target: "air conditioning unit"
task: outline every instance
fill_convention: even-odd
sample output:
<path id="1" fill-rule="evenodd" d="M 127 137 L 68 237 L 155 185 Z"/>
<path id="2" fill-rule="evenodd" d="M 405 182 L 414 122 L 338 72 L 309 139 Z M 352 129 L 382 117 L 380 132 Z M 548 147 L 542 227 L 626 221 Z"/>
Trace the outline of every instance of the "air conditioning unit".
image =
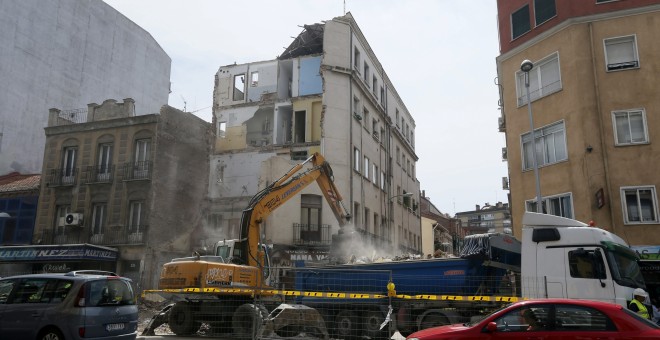
<path id="1" fill-rule="evenodd" d="M 502 189 L 505 190 L 510 190 L 509 183 L 508 177 L 502 177 Z"/>
<path id="2" fill-rule="evenodd" d="M 79 213 L 69 213 L 65 215 L 64 220 L 64 225 L 67 226 L 78 226 L 82 225 L 83 219 L 83 215 Z"/>
<path id="3" fill-rule="evenodd" d="M 503 147 L 501 153 L 502 157 L 502 161 L 506 161 L 508 160 L 507 149 L 506 147 Z"/>
<path id="4" fill-rule="evenodd" d="M 504 117 L 498 117 L 498 128 L 499 132 L 503 132 L 507 129 L 506 128 Z"/>

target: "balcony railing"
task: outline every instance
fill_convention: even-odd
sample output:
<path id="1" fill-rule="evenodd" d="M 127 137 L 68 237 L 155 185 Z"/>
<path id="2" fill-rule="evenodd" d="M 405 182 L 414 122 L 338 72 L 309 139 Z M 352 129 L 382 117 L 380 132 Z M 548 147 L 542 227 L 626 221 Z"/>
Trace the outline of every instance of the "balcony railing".
<path id="1" fill-rule="evenodd" d="M 51 169 L 47 177 L 47 184 L 49 187 L 60 186 L 72 186 L 76 184 L 76 177 L 79 171 L 76 167 L 72 169 Z"/>
<path id="2" fill-rule="evenodd" d="M 293 223 L 293 245 L 330 245 L 331 243 L 330 225 L 322 224 L 323 225 L 311 224 L 303 224 Z"/>
<path id="3" fill-rule="evenodd" d="M 152 173 L 152 161 L 140 161 L 136 162 L 124 163 L 123 168 L 124 180 L 150 180 Z"/>
<path id="4" fill-rule="evenodd" d="M 91 234 L 88 243 L 100 245 L 127 245 L 146 244 L 147 225 L 143 225 L 141 226 L 135 227 L 128 231 L 125 226 L 116 226 L 105 228 L 105 230 Z"/>
<path id="5" fill-rule="evenodd" d="M 81 180 L 83 184 L 104 183 L 112 183 L 114 178 L 115 168 L 114 164 L 111 166 L 88 166 L 86 170 L 82 175 Z"/>
<path id="6" fill-rule="evenodd" d="M 87 243 L 99 245 L 137 245 L 146 243 L 146 237 L 148 226 L 142 225 L 129 229 L 124 226 L 115 226 L 106 228 L 101 232 L 89 234 L 89 231 L 80 227 L 71 226 L 61 227 L 55 230 L 51 229 L 42 231 L 40 235 L 34 236 L 37 243 L 48 245 L 75 244 Z"/>

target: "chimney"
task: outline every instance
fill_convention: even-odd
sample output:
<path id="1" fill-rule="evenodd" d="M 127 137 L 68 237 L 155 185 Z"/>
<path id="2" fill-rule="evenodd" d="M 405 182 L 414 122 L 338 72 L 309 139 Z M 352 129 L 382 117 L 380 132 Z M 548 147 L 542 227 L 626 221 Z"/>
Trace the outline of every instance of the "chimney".
<path id="1" fill-rule="evenodd" d="M 475 211 L 479 211 L 480 209 L 480 205 L 477 204 L 475 210 Z"/>

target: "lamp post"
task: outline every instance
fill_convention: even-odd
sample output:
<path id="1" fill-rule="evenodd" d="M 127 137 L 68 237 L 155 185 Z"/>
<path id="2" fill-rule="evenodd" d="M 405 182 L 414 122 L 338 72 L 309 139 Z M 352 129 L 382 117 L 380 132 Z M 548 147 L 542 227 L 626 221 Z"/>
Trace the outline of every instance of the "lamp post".
<path id="1" fill-rule="evenodd" d="M 542 202 L 539 177 L 537 156 L 536 147 L 535 135 L 531 103 L 530 92 L 530 78 L 529 73 L 534 67 L 533 63 L 529 60 L 524 60 L 521 64 L 520 69 L 525 75 L 525 80 L 526 94 L 528 110 L 528 114 L 530 126 L 531 140 L 532 156 L 534 175 L 535 177 L 537 212 L 542 214 Z"/>

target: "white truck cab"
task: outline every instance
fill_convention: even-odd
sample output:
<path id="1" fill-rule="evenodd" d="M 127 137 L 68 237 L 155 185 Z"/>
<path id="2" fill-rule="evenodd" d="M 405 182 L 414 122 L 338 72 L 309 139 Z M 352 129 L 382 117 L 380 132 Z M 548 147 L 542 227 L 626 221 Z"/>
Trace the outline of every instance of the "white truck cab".
<path id="1" fill-rule="evenodd" d="M 574 220 L 557 216 L 530 212 L 526 212 L 523 217 L 521 261 L 521 284 L 523 298 L 568 298 L 598 300 L 627 306 L 635 288 L 646 288 L 637 260 L 637 255 L 622 238 L 608 231 Z"/>

